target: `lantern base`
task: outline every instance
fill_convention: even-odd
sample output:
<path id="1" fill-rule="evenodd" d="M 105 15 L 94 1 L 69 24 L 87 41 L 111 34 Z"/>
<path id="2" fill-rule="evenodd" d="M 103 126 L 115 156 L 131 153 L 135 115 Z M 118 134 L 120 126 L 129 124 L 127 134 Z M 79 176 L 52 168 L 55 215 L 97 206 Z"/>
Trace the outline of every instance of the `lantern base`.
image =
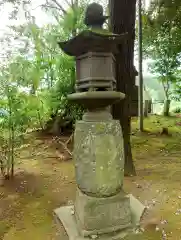
<path id="1" fill-rule="evenodd" d="M 55 210 L 55 219 L 59 227 L 60 226 L 64 225 L 63 226 L 68 236 L 63 238 L 61 235 L 60 240 L 90 240 L 90 237 L 83 236 L 81 235 L 74 215 L 72 215 L 72 208 L 75 206 L 66 206 L 64 207 L 60 207 L 60 208 Z M 125 238 L 126 235 L 133 233 L 133 229 L 129 228 L 125 229 L 123 230 L 125 231 L 114 232 L 110 234 L 104 234 L 98 237 L 99 240 L 111 240 L 109 239 L 119 240 Z M 96 237 L 96 235 L 91 236 L 94 237 Z"/>
<path id="2" fill-rule="evenodd" d="M 75 205 L 75 216 L 79 230 L 82 236 L 88 236 L 98 234 L 103 234 L 117 231 L 131 226 L 132 224 L 131 219 L 130 198 L 122 191 L 115 195 L 110 197 L 101 197 L 101 198 L 89 196 L 83 193 L 78 189 L 77 190 Z"/>
<path id="3" fill-rule="evenodd" d="M 55 210 L 54 213 L 55 219 L 59 227 L 63 225 L 68 236 L 68 238 L 66 237 L 65 239 L 61 237 L 60 239 L 63 240 L 67 239 L 72 240 L 90 240 L 90 237 L 95 238 L 97 238 L 100 240 L 111 240 L 109 239 L 119 240 L 125 238 L 125 236 L 130 235 L 135 233 L 135 228 L 139 227 L 140 221 L 140 220 L 145 210 L 145 207 L 132 195 L 128 195 L 126 196 L 130 198 L 130 204 L 132 223 L 129 227 L 119 230 L 114 230 L 114 226 L 112 227 L 112 231 L 110 231 L 110 228 L 108 233 L 98 234 L 96 231 L 92 232 L 91 237 L 90 235 L 90 231 L 88 235 L 87 232 L 83 231 L 80 227 L 77 222 L 76 215 L 74 212 L 74 206 L 69 206 L 61 207 Z M 105 223 L 110 220 L 105 217 L 101 220 L 105 222 Z"/>

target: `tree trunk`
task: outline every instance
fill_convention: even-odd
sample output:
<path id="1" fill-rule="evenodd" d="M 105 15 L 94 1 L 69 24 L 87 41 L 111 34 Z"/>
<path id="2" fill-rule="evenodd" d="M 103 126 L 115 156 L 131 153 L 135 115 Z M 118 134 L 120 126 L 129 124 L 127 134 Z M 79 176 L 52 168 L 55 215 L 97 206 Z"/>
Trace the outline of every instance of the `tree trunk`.
<path id="1" fill-rule="evenodd" d="M 165 116 L 169 116 L 169 112 L 171 100 L 167 99 L 165 99 L 164 104 L 163 115 Z"/>
<path id="2" fill-rule="evenodd" d="M 123 132 L 124 144 L 125 170 L 125 175 L 136 175 L 136 173 L 132 157 L 131 146 L 130 141 L 131 121 L 130 112 L 131 108 L 130 107 L 131 103 L 130 98 L 135 79 L 134 72 L 134 67 L 133 63 L 134 55 L 135 25 L 136 0 L 109 0 L 110 14 L 110 20 L 111 30 L 115 33 L 119 34 L 128 32 L 129 38 L 124 45 L 119 47 L 119 53 L 115 57 L 116 59 L 115 70 L 117 85 L 117 91 L 120 91 L 126 94 L 126 98 L 113 106 L 113 115 L 114 119 L 118 119 L 122 127 Z"/>
<path id="3" fill-rule="evenodd" d="M 144 103 L 144 117 L 148 117 L 148 110 L 149 104 L 149 100 L 145 100 Z"/>
<path id="4" fill-rule="evenodd" d="M 142 46 L 142 42 L 143 37 L 142 28 L 142 0 L 138 0 L 138 60 L 139 58 L 138 62 L 139 64 L 138 69 L 139 75 L 138 73 L 139 85 L 139 128 L 140 132 L 143 132 L 144 130 L 144 116 L 143 101 L 144 103 L 143 96 L 143 87 L 144 89 L 143 82 L 143 56 L 142 51 L 143 53 Z"/>
<path id="5" fill-rule="evenodd" d="M 148 113 L 151 114 L 152 112 L 152 100 L 148 100 Z"/>

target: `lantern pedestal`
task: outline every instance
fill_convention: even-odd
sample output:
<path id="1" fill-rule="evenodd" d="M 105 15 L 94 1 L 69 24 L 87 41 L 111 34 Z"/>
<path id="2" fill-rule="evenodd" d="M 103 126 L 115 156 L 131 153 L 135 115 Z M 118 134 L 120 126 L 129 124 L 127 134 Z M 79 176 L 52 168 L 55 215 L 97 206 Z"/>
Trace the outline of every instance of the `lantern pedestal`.
<path id="1" fill-rule="evenodd" d="M 122 133 L 119 121 L 113 120 L 104 120 L 105 115 L 99 111 L 99 114 L 95 112 L 95 117 L 93 112 L 89 113 L 89 118 L 87 115 L 87 121 L 77 121 L 75 129 L 74 143 L 74 158 L 76 174 L 76 181 L 78 187 L 75 204 L 75 214 L 78 227 L 83 236 L 106 233 L 122 229 L 131 225 L 131 219 L 130 204 L 129 200 L 121 190 L 122 189 L 124 174 L 123 149 Z M 111 114 L 107 114 L 107 116 L 111 117 Z M 99 117 L 99 121 L 95 119 Z"/>
<path id="2" fill-rule="evenodd" d="M 113 232 L 131 227 L 132 224 L 131 219 L 130 201 L 129 196 L 125 195 L 125 193 L 121 191 L 117 194 L 115 196 L 102 198 L 93 197 L 83 194 L 78 188 L 75 204 L 75 218 L 77 225 L 77 227 L 81 235 L 85 237 L 95 235 L 100 235 Z"/>
<path id="3" fill-rule="evenodd" d="M 134 235 L 135 233 L 135 229 L 139 226 L 141 215 L 142 217 L 144 210 L 145 212 L 145 207 L 132 195 L 124 195 L 124 193 L 123 192 L 123 196 L 119 196 L 121 197 L 123 201 L 119 202 L 120 205 L 124 214 L 125 213 L 123 207 L 129 207 L 125 204 L 124 200 L 127 199 L 126 201 L 128 200 L 130 204 L 129 209 L 130 207 L 131 212 L 132 222 L 131 220 L 132 225 L 125 228 L 125 226 L 120 230 L 117 229 L 117 232 L 113 225 L 112 228 L 106 229 L 109 231 L 105 231 L 104 227 L 104 232 L 107 232 L 107 233 L 100 234 L 102 235 L 97 235 L 97 231 L 92 231 L 92 234 L 90 235 L 90 230 L 89 232 L 84 229 L 77 221 L 76 217 L 75 208 L 72 204 L 72 206 L 67 206 L 61 207 L 55 210 L 54 213 L 55 219 L 59 227 L 63 225 L 68 236 L 68 240 L 88 240 L 92 239 L 107 240 L 118 240 L 123 239 L 128 235 Z M 106 217 L 102 217 L 104 218 L 100 221 L 106 223 L 107 221 Z M 67 237 L 63 238 L 62 237 L 59 239 L 63 240 L 67 240 Z M 122 218 L 127 216 L 123 215 L 122 214 Z M 97 229 L 97 225 L 96 228 L 94 229 Z M 94 221 L 94 219 L 91 220 Z M 123 205 L 121 204 L 124 203 Z"/>
<path id="4" fill-rule="evenodd" d="M 75 168 L 75 172 L 77 187 L 76 198 L 74 206 L 62 207 L 55 210 L 56 219 L 63 224 L 70 240 L 77 240 L 90 239 L 90 237 L 98 236 L 101 239 L 112 239 L 112 235 L 116 239 L 120 239 L 124 237 L 134 229 L 139 222 L 144 210 L 144 206 L 132 196 L 125 194 L 122 189 L 124 176 L 124 162 L 122 130 L 118 120 L 112 120 L 112 116 L 108 110 L 106 104 L 104 104 L 104 108 L 100 108 L 99 101 L 97 110 L 86 111 L 81 121 L 77 121 L 75 126 L 74 141 L 74 152 L 73 152 Z M 81 102 L 75 93 L 71 99 L 77 101 L 77 99 L 87 107 L 91 108 L 90 102 L 87 100 Z"/>

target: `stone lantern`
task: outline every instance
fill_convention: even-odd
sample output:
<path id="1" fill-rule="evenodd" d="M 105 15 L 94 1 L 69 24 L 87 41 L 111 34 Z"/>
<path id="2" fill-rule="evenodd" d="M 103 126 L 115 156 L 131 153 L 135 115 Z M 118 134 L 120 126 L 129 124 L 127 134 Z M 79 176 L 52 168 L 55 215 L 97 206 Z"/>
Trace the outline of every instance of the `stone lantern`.
<path id="1" fill-rule="evenodd" d="M 132 218 L 132 213 L 130 201 L 130 196 L 124 193 L 122 189 L 124 174 L 124 162 L 122 130 L 119 121 L 113 119 L 109 107 L 117 101 L 121 101 L 125 96 L 123 93 L 115 91 L 114 54 L 116 54 L 118 46 L 127 38 L 127 34 L 119 35 L 112 34 L 101 28 L 106 18 L 102 14 L 102 6 L 94 3 L 89 5 L 86 14 L 86 23 L 91 29 L 85 30 L 75 37 L 65 42 L 60 42 L 59 45 L 64 52 L 69 55 L 75 57 L 76 65 L 76 73 L 77 77 L 75 85 L 76 92 L 68 96 L 69 100 L 79 104 L 83 106 L 85 110 L 82 120 L 76 122 L 74 137 L 74 145 L 73 158 L 75 166 L 75 171 L 77 187 L 75 204 L 72 206 L 62 207 L 55 210 L 56 218 L 62 222 L 69 236 L 69 239 L 82 239 L 92 236 L 100 237 L 104 235 L 115 234 L 115 232 L 131 228 L 133 223 Z M 88 11 L 96 7 L 99 8 L 97 20 L 93 19 Z"/>

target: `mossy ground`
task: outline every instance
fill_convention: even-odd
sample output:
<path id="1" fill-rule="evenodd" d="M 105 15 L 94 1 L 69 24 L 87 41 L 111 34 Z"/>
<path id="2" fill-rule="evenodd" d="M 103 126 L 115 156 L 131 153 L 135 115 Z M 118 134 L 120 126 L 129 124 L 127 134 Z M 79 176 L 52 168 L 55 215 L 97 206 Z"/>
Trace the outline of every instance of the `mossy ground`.
<path id="1" fill-rule="evenodd" d="M 17 159 L 16 175 L 13 181 L 1 182 L 0 191 L 0 239 L 5 240 L 57 240 L 66 238 L 63 227 L 58 234 L 53 217 L 53 210 L 59 206 L 69 204 L 69 201 L 74 200 L 75 192 L 75 188 L 74 169 L 73 164 L 68 155 L 59 144 L 49 138 L 39 138 L 35 135 L 30 134 L 27 138 L 27 144 L 20 149 Z M 165 230 L 167 235 L 167 239 L 177 240 L 181 239 L 181 215 L 176 215 L 177 210 L 181 208 L 181 189 L 180 185 L 181 179 L 181 126 L 177 125 L 179 118 L 170 117 L 168 118 L 153 116 L 144 120 L 146 133 L 139 133 L 136 129 L 138 125 L 137 119 L 133 119 L 133 133 L 132 137 L 133 155 L 137 172 L 137 177 L 125 178 L 124 187 L 126 191 L 130 192 L 144 203 L 149 205 L 153 199 L 155 202 L 152 211 L 154 215 L 163 220 L 167 220 L 168 224 L 164 225 Z M 136 235 L 131 239 L 135 239 L 153 240 L 162 239 L 161 233 L 150 230 L 141 235 Z M 162 127 L 168 127 L 170 134 L 169 136 L 160 135 Z"/>

